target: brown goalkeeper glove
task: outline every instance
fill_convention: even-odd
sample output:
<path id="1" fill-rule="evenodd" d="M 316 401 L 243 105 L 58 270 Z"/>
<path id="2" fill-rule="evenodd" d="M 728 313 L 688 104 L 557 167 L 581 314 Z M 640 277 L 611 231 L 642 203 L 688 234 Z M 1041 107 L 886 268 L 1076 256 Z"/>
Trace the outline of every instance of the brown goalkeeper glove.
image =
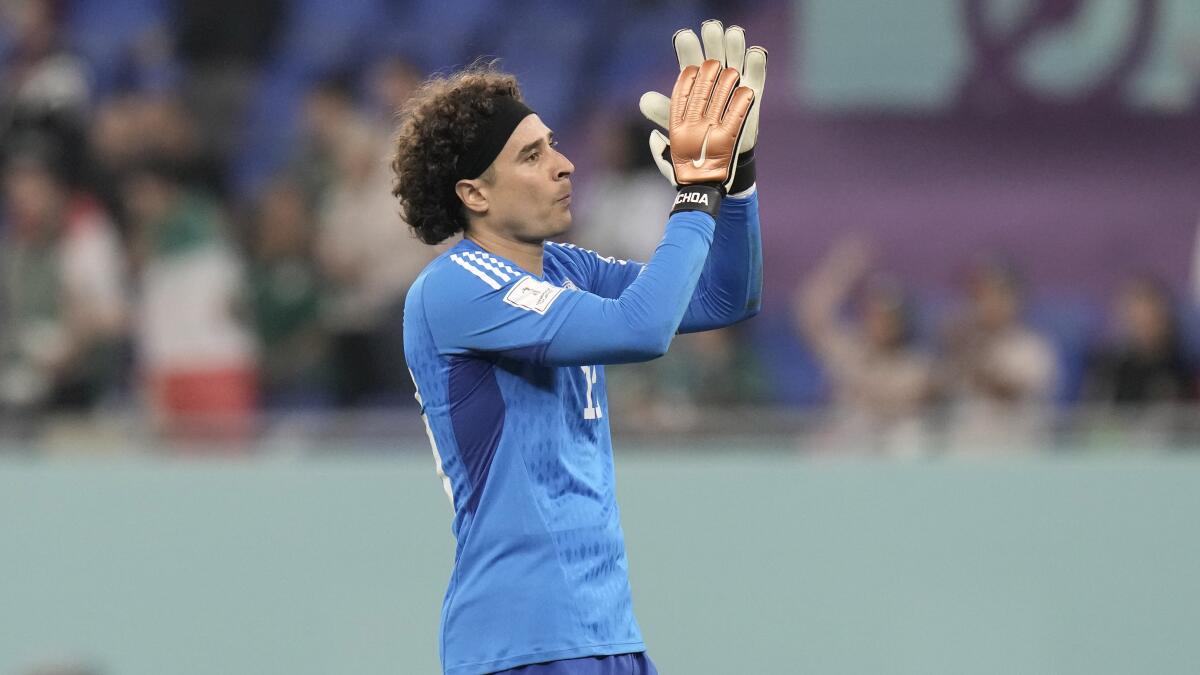
<path id="1" fill-rule="evenodd" d="M 755 94 L 749 87 L 738 86 L 740 75 L 734 67 L 724 67 L 716 59 L 709 59 L 698 66 L 690 65 L 683 69 L 678 78 L 671 96 L 669 126 L 671 164 L 679 190 L 673 211 L 688 210 L 703 210 L 716 218 L 720 199 L 727 191 L 734 175 L 733 164 Z"/>
<path id="2" fill-rule="evenodd" d="M 681 71 L 689 65 L 698 65 L 708 58 L 715 59 L 730 67 L 736 68 L 741 74 L 740 85 L 749 87 L 755 92 L 754 101 L 746 122 L 745 129 L 739 142 L 739 153 L 735 167 L 735 179 L 728 189 L 729 194 L 744 193 L 756 183 L 754 152 L 759 126 L 760 108 L 762 104 L 766 72 L 767 50 L 760 46 L 746 47 L 745 31 L 739 26 L 724 27 L 719 20 L 708 20 L 702 24 L 699 37 L 693 30 L 683 29 L 673 34 L 672 41 Z M 669 144 L 666 131 L 669 127 L 670 98 L 656 91 L 648 91 L 640 98 L 639 106 L 644 115 L 659 128 L 651 132 L 649 142 L 652 158 L 667 180 L 675 185 L 673 168 L 670 161 Z"/>

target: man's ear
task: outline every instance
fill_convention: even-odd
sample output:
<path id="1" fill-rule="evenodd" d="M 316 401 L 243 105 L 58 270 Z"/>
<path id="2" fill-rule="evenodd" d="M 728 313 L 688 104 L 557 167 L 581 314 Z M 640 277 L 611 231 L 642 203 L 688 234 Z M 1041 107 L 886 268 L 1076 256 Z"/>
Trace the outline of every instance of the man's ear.
<path id="1" fill-rule="evenodd" d="M 488 211 L 489 201 L 483 181 L 476 179 L 464 179 L 456 182 L 455 189 L 457 195 L 464 205 L 468 212 L 477 215 L 483 215 Z"/>

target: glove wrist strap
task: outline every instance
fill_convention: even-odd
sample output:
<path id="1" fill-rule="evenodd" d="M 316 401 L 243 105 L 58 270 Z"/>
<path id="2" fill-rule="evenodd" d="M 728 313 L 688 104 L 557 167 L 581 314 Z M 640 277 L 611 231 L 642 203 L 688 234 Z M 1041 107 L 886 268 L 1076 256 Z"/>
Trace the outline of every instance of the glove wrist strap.
<path id="1" fill-rule="evenodd" d="M 719 213 L 721 199 L 724 191 L 719 187 L 711 184 L 693 184 L 679 186 L 671 213 L 686 211 L 701 211 L 716 219 Z"/>
<path id="2" fill-rule="evenodd" d="M 729 189 L 729 194 L 739 194 L 749 189 L 756 181 L 756 172 L 754 154 L 754 150 L 750 149 L 738 155 L 736 159 L 736 170 L 732 184 Z"/>

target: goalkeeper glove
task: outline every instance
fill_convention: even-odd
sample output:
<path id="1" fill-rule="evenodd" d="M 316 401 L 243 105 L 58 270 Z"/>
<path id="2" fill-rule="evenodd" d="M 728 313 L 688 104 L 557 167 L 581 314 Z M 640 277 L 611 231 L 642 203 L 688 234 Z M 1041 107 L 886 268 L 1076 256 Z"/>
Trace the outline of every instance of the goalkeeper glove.
<path id="1" fill-rule="evenodd" d="M 754 152 L 758 131 L 759 109 L 765 82 L 767 50 L 757 46 L 746 49 L 744 30 L 737 25 L 725 29 L 720 21 L 710 20 L 703 23 L 699 39 L 691 29 L 683 29 L 674 33 L 673 42 L 681 71 L 690 65 L 699 65 L 705 58 L 714 59 L 729 67 L 737 70 L 741 76 L 741 83 L 754 91 L 754 99 L 738 149 L 738 158 L 734 167 L 735 179 L 727 191 L 736 194 L 748 189 L 755 183 Z M 644 93 L 639 102 L 640 109 L 648 119 L 664 129 L 669 128 L 670 98 L 654 91 Z M 677 184 L 669 159 L 669 138 L 659 130 L 651 131 L 649 142 L 652 155 L 661 172 L 672 184 Z"/>
<path id="2" fill-rule="evenodd" d="M 716 218 L 721 197 L 727 192 L 735 177 L 734 164 L 740 140 L 744 133 L 748 115 L 753 106 L 754 92 L 748 87 L 738 86 L 740 77 L 736 69 L 722 66 L 716 59 L 709 59 L 698 65 L 688 65 L 680 73 L 669 101 L 669 117 L 668 121 L 671 177 L 679 189 L 673 211 L 702 210 Z"/>

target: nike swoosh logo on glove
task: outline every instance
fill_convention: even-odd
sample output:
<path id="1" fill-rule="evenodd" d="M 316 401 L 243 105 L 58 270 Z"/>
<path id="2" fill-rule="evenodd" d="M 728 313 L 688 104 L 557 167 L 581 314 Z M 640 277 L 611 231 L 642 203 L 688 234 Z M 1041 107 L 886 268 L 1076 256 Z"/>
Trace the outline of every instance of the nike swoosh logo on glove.
<path id="1" fill-rule="evenodd" d="M 702 168 L 703 164 L 706 160 L 706 155 L 707 145 L 711 131 L 711 128 L 707 129 L 703 140 L 699 158 L 691 160 L 692 166 L 697 169 Z"/>

